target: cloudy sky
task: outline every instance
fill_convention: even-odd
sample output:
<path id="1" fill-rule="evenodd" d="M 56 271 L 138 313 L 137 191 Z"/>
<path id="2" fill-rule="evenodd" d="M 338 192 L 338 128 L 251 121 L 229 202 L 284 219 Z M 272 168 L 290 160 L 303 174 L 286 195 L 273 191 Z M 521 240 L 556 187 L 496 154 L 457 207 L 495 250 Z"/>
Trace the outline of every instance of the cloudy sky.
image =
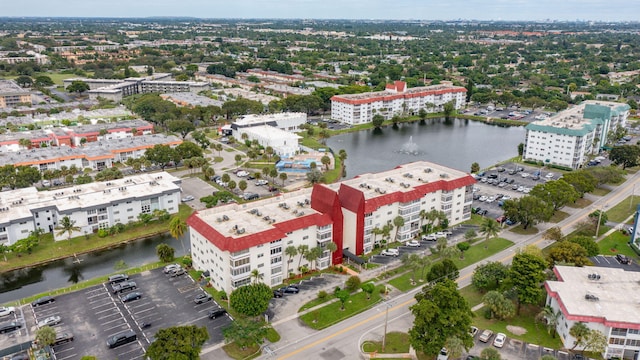
<path id="1" fill-rule="evenodd" d="M 48 0 L 31 0 L 26 3 L 19 1 L 5 1 L 0 8 L 0 16 L 77 17 L 138 17 L 161 16 L 187 16 L 205 18 L 309 18 L 342 19 L 410 19 L 433 20 L 468 19 L 489 20 L 556 20 L 639 21 L 640 1 L 636 0 L 224 0 Z"/>

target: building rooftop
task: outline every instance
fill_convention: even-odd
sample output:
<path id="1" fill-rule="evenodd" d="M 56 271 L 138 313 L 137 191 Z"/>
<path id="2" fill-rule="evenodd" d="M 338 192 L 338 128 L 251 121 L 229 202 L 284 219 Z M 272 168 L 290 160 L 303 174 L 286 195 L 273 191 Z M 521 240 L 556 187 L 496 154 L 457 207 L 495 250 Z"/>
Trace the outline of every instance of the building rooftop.
<path id="1" fill-rule="evenodd" d="M 544 131 L 568 135 L 578 136 L 582 136 L 592 131 L 598 125 L 602 124 L 602 121 L 610 118 L 612 114 L 617 115 L 629 109 L 628 105 L 619 103 L 603 101 L 585 101 L 578 105 L 553 115 L 551 117 L 528 124 L 526 128 L 530 130 Z"/>
<path id="2" fill-rule="evenodd" d="M 24 93 L 28 93 L 30 92 L 26 90 L 21 87 L 15 82 L 11 80 L 0 80 L 0 94 L 5 94 Z"/>
<path id="3" fill-rule="evenodd" d="M 234 123 L 240 126 L 244 126 L 254 124 L 260 124 L 270 122 L 282 120 L 297 119 L 303 119 L 306 121 L 307 116 L 305 113 L 297 112 L 286 112 L 282 113 L 266 114 L 262 115 L 256 114 L 251 114 L 245 115 L 237 119 Z"/>
<path id="4" fill-rule="evenodd" d="M 374 92 L 361 93 L 357 94 L 347 94 L 337 95 L 332 98 L 340 99 L 353 100 L 363 100 L 387 96 L 393 96 L 415 94 L 431 92 L 444 91 L 448 91 L 458 89 L 466 91 L 467 90 L 462 87 L 441 84 L 437 85 L 434 85 L 410 88 L 404 88 L 403 91 L 397 91 L 386 90 Z"/>
<path id="5" fill-rule="evenodd" d="M 310 204 L 312 188 L 310 188 L 288 193 L 282 193 L 274 197 L 244 204 L 231 204 L 198 211 L 198 217 L 218 231 L 221 235 L 226 237 L 237 238 L 266 231 L 274 228 L 274 224 L 282 223 L 305 216 L 322 214 L 311 208 Z"/>
<path id="6" fill-rule="evenodd" d="M 391 170 L 378 173 L 370 173 L 359 175 L 358 177 L 328 186 L 333 187 L 337 190 L 340 184 L 344 184 L 362 191 L 366 200 L 379 197 L 384 194 L 413 192 L 417 187 L 427 184 L 431 184 L 441 181 L 454 181 L 460 179 L 467 179 L 471 177 L 466 173 L 437 164 L 424 161 L 420 161 L 399 166 Z"/>
<path id="7" fill-rule="evenodd" d="M 271 139 L 289 139 L 295 141 L 302 138 L 302 137 L 291 132 L 279 129 L 279 128 L 267 125 L 260 125 L 252 127 L 244 128 L 243 129 L 244 132 L 254 134 L 261 137 Z"/>
<path id="8" fill-rule="evenodd" d="M 109 158 L 113 157 L 115 153 L 143 149 L 159 144 L 178 144 L 182 142 L 181 138 L 171 135 L 154 134 L 152 135 L 131 137 L 124 139 L 117 139 L 106 141 L 89 142 L 81 147 L 71 147 L 65 146 L 57 147 L 35 148 L 23 151 L 0 153 L 0 166 L 11 164 L 24 165 L 29 165 L 54 162 L 58 159 L 63 158 L 67 159 L 82 158 L 94 159 L 100 157 Z"/>
<path id="9" fill-rule="evenodd" d="M 174 101 L 180 105 L 201 106 L 205 107 L 208 106 L 216 106 L 221 107 L 225 102 L 217 100 L 204 96 L 192 93 L 184 92 L 179 93 L 170 93 L 159 95 L 164 99 Z"/>
<path id="10" fill-rule="evenodd" d="M 584 321 L 603 322 L 609 326 L 620 327 L 630 327 L 622 323 L 640 325 L 640 276 L 640 272 L 627 271 L 618 268 L 557 266 L 554 268 L 558 281 L 547 281 L 545 284 L 548 294 L 557 299 L 567 317 Z"/>
<path id="11" fill-rule="evenodd" d="M 44 191 L 39 191 L 34 187 L 25 188 L 2 192 L 0 200 L 0 223 L 33 217 L 32 210 L 48 208 L 57 208 L 59 212 L 64 212 L 74 209 L 90 208 L 108 203 L 115 203 L 133 198 L 143 198 L 157 193 L 179 191 L 181 180 L 166 172 L 146 173 L 133 176 L 122 179 L 79 185 L 67 188 Z"/>

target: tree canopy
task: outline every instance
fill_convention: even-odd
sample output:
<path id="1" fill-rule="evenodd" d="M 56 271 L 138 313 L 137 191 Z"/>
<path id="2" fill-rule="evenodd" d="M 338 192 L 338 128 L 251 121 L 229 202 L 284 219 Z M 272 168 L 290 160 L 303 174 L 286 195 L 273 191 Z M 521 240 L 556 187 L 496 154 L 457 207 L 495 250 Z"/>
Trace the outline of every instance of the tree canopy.
<path id="1" fill-rule="evenodd" d="M 269 302 L 273 296 L 272 290 L 265 283 L 254 283 L 248 285 L 239 287 L 231 293 L 230 298 L 231 306 L 238 312 L 247 316 L 259 316 L 267 310 Z"/>
<path id="2" fill-rule="evenodd" d="M 150 345 L 145 355 L 152 360 L 183 360 L 198 359 L 203 345 L 210 337 L 205 326 L 201 327 L 193 325 L 188 326 L 179 326 L 166 328 L 158 330 L 154 336 L 155 340 Z"/>

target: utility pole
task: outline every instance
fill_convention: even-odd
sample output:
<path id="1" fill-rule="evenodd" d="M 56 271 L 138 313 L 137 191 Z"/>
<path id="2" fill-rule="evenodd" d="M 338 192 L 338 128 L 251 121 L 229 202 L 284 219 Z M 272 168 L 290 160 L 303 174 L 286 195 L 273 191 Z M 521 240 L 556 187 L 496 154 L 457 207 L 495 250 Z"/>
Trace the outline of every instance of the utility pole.
<path id="1" fill-rule="evenodd" d="M 635 196 L 635 182 L 633 185 L 632 195 L 631 193 L 629 205 L 629 210 L 631 210 L 633 201 Z"/>
<path id="2" fill-rule="evenodd" d="M 386 343 L 386 339 L 388 320 L 388 315 L 389 309 L 392 305 L 392 304 L 385 300 L 382 300 L 386 307 L 385 313 L 385 317 L 384 330 L 382 341 L 382 352 L 386 351 L 385 350 Z"/>

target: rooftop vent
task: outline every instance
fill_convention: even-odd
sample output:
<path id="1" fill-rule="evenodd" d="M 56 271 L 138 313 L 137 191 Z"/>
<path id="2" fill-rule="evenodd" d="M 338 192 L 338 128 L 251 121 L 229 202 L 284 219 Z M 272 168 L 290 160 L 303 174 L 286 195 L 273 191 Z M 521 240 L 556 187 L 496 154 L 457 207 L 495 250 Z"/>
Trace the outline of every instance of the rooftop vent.
<path id="1" fill-rule="evenodd" d="M 431 173 L 433 170 L 431 168 L 427 168 L 423 170 L 425 171 L 423 172 L 427 173 Z"/>
<path id="2" fill-rule="evenodd" d="M 588 277 L 589 280 L 596 280 L 596 281 L 601 279 L 601 276 L 599 274 L 595 273 L 591 274 L 589 274 Z"/>
<path id="3" fill-rule="evenodd" d="M 245 233 L 245 228 L 239 228 L 241 229 L 237 229 L 237 234 L 241 234 Z"/>
<path id="4" fill-rule="evenodd" d="M 585 297 L 586 300 L 595 302 L 600 300 L 599 299 L 597 296 L 596 296 L 592 294 L 586 294 Z"/>
<path id="5" fill-rule="evenodd" d="M 445 173 L 441 173 L 439 176 L 441 177 L 439 178 L 448 178 L 449 176 L 449 175 Z"/>

